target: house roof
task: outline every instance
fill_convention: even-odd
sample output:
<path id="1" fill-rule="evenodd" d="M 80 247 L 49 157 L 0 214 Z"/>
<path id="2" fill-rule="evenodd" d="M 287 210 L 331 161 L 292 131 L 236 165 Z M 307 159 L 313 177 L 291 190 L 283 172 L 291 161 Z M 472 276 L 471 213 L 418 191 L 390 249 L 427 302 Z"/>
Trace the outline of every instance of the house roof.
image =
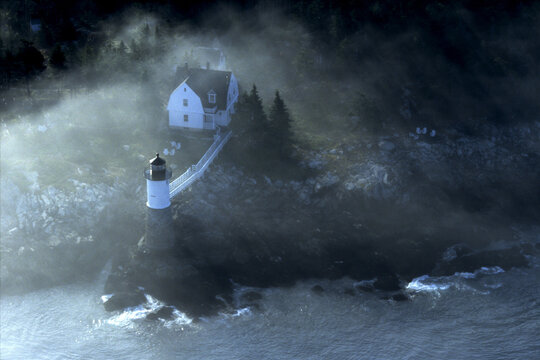
<path id="1" fill-rule="evenodd" d="M 187 74 L 185 69 L 183 69 L 183 73 L 184 81 L 200 98 L 204 108 L 212 108 L 216 105 L 218 110 L 225 110 L 227 107 L 227 98 L 230 81 L 232 74 L 230 71 L 224 71 L 201 69 L 187 69 Z M 216 103 L 214 104 L 209 103 L 208 93 L 213 90 L 216 95 Z"/>

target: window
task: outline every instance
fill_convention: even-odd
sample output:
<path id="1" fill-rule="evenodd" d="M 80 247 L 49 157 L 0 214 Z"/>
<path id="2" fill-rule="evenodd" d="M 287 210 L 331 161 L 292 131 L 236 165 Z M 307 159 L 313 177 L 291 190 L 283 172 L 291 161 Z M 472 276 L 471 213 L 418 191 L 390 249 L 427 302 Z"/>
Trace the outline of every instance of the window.
<path id="1" fill-rule="evenodd" d="M 184 89 L 184 92 L 188 91 L 187 90 L 185 86 L 183 89 Z"/>
<path id="2" fill-rule="evenodd" d="M 208 99 L 209 103 L 215 104 L 216 102 L 216 94 L 213 92 L 209 92 L 208 95 Z"/>
<path id="3" fill-rule="evenodd" d="M 188 106 L 188 99 L 183 99 L 183 106 Z"/>
<path id="4" fill-rule="evenodd" d="M 184 122 L 187 122 L 188 120 L 188 115 L 186 114 L 184 114 Z"/>

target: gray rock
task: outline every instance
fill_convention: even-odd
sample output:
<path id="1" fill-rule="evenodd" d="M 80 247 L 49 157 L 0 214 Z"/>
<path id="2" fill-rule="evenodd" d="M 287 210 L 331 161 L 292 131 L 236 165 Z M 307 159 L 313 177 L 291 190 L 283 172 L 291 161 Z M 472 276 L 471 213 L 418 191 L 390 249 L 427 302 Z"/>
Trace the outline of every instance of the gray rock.
<path id="1" fill-rule="evenodd" d="M 106 311 L 110 311 L 121 310 L 126 308 L 133 307 L 137 306 L 146 302 L 145 296 L 141 292 L 135 291 L 133 292 L 119 292 L 114 294 L 108 299 L 104 302 L 104 306 Z"/>
<path id="2" fill-rule="evenodd" d="M 378 146 L 381 150 L 386 151 L 393 151 L 395 148 L 395 144 L 389 141 L 385 140 L 378 142 Z"/>

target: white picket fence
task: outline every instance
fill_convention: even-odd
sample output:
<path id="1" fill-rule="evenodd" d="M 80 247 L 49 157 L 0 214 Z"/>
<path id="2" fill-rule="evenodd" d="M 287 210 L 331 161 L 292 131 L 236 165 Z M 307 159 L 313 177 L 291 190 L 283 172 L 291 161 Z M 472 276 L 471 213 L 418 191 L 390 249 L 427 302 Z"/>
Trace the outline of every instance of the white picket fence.
<path id="1" fill-rule="evenodd" d="M 216 134 L 214 137 L 214 141 L 212 144 L 202 157 L 197 164 L 193 165 L 184 173 L 169 184 L 169 194 L 171 199 L 179 193 L 191 185 L 196 180 L 202 176 L 208 167 L 224 146 L 232 135 L 232 131 L 229 130 L 226 134 Z"/>

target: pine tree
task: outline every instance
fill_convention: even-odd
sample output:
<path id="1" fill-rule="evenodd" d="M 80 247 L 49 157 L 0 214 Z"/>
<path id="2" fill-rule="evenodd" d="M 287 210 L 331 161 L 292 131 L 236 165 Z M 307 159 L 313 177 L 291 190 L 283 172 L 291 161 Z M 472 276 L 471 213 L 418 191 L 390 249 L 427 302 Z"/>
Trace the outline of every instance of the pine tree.
<path id="1" fill-rule="evenodd" d="M 121 40 L 116 50 L 117 53 L 119 57 L 124 57 L 127 52 L 127 47 L 123 41 L 124 40 Z"/>
<path id="2" fill-rule="evenodd" d="M 57 44 L 54 48 L 51 54 L 49 61 L 50 65 L 56 70 L 64 70 L 66 67 L 66 58 L 60 46 Z"/>
<path id="3" fill-rule="evenodd" d="M 30 90 L 29 83 L 32 78 L 38 75 L 46 69 L 45 59 L 39 50 L 34 47 L 31 42 L 26 41 L 22 39 L 23 46 L 17 55 L 16 59 L 21 66 L 21 71 L 25 78 L 26 82 L 27 92 L 28 96 L 30 96 Z"/>
<path id="4" fill-rule="evenodd" d="M 132 39 L 130 43 L 130 48 L 131 56 L 132 60 L 133 60 L 137 61 L 142 59 L 142 56 L 140 47 L 137 43 L 135 39 Z"/>
<path id="5" fill-rule="evenodd" d="M 154 48 L 155 55 L 160 56 L 166 51 L 167 47 L 166 38 L 163 34 L 160 28 L 156 25 L 155 27 L 154 36 Z"/>
<path id="6" fill-rule="evenodd" d="M 249 113 L 248 124 L 248 128 L 250 132 L 257 138 L 257 137 L 261 140 L 267 135 L 268 131 L 268 120 L 265 112 L 263 107 L 262 100 L 259 95 L 255 83 L 253 86 L 248 97 L 247 102 L 248 100 L 247 106 Z"/>
<path id="7" fill-rule="evenodd" d="M 290 157 L 292 141 L 291 124 L 291 120 L 289 112 L 278 91 L 276 91 L 273 103 L 271 107 L 269 115 L 270 129 L 269 145 L 274 147 L 281 158 L 285 159 Z"/>
<path id="8" fill-rule="evenodd" d="M 247 132 L 250 117 L 249 104 L 249 96 L 247 92 L 243 92 L 239 97 L 238 101 L 235 105 L 235 112 L 232 119 L 230 126 L 231 128 L 236 134 L 243 135 Z"/>

